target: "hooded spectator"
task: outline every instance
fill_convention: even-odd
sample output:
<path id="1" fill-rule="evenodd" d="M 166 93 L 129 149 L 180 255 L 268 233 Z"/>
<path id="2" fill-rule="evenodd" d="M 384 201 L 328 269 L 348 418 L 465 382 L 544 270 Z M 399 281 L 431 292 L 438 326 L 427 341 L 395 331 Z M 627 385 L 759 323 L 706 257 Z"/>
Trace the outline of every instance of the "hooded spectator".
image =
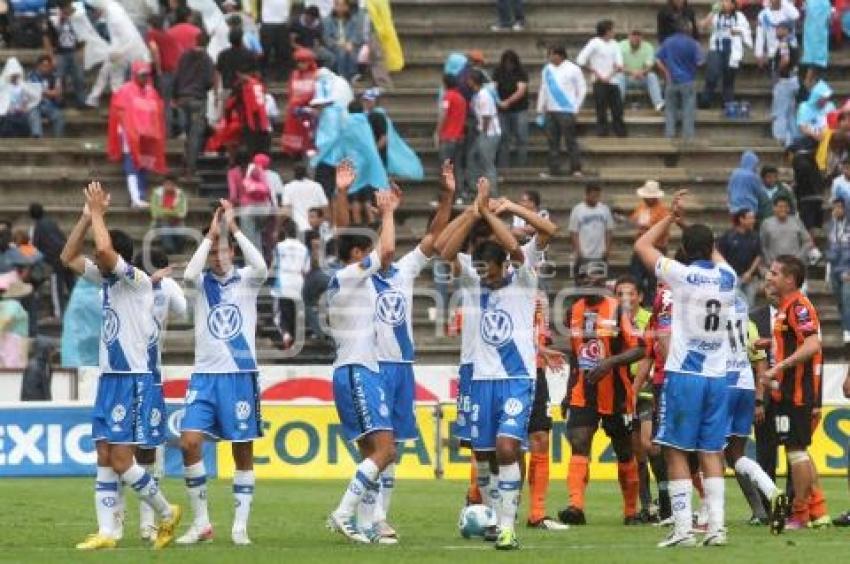
<path id="1" fill-rule="evenodd" d="M 742 155 L 739 167 L 732 171 L 728 183 L 727 189 L 729 212 L 733 214 L 745 209 L 757 212 L 760 208 L 761 201 L 764 197 L 761 180 L 758 174 L 759 158 L 754 152 L 747 150 Z"/>
<path id="2" fill-rule="evenodd" d="M 31 136 L 30 119 L 31 112 L 38 111 L 38 107 L 42 99 L 41 92 L 41 85 L 25 81 L 23 68 L 15 57 L 11 57 L 7 61 L 0 76 L 0 137 L 6 138 L 13 137 L 27 137 Z"/>

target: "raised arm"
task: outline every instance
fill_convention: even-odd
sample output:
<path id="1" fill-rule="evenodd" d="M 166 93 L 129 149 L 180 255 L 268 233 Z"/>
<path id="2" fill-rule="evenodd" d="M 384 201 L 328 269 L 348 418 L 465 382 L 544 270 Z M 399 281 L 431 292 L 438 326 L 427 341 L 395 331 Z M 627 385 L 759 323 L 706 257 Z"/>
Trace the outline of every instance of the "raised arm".
<path id="1" fill-rule="evenodd" d="M 250 240 L 241 230 L 236 221 L 234 209 L 229 201 L 221 199 L 222 216 L 230 233 L 236 241 L 241 251 L 247 267 L 250 271 L 250 278 L 261 282 L 265 281 L 268 276 L 268 268 L 262 254 Z"/>
<path id="2" fill-rule="evenodd" d="M 91 213 L 91 225 L 95 246 L 94 261 L 101 272 L 113 272 L 118 261 L 119 257 L 118 253 L 114 250 L 109 232 L 104 217 L 109 204 L 109 195 L 102 188 L 100 182 L 92 181 L 86 189 L 86 195 L 87 205 Z"/>
<path id="3" fill-rule="evenodd" d="M 543 217 L 537 213 L 513 202 L 507 199 L 504 205 L 504 210 L 509 212 L 521 218 L 536 231 L 537 244 L 540 249 L 545 248 L 558 229 L 557 225 L 547 218 Z M 497 214 L 503 210 L 499 209 Z"/>
<path id="4" fill-rule="evenodd" d="M 378 253 L 380 258 L 382 270 L 387 268 L 393 263 L 395 252 L 395 232 L 394 213 L 399 204 L 399 197 L 392 191 L 380 191 L 376 196 L 378 207 L 381 212 L 381 231 L 378 242 Z"/>
<path id="5" fill-rule="evenodd" d="M 184 271 L 184 282 L 193 284 L 197 281 L 201 274 L 205 265 L 214 240 L 219 232 L 219 224 L 222 208 L 218 207 L 215 211 L 205 237 L 200 244 L 191 258 Z"/>
<path id="6" fill-rule="evenodd" d="M 352 162 L 348 160 L 343 160 L 338 165 L 336 171 L 336 192 L 333 204 L 333 223 L 336 228 L 342 228 L 347 227 L 350 223 L 350 216 L 348 200 L 348 191 L 357 176 Z"/>
<path id="7" fill-rule="evenodd" d="M 91 224 L 91 216 L 87 204 L 83 210 L 79 219 L 69 235 L 60 256 L 61 261 L 64 266 L 79 275 L 83 273 L 85 269 L 85 261 L 83 253 L 83 247 L 86 234 Z"/>
<path id="8" fill-rule="evenodd" d="M 430 257 L 434 254 L 435 246 L 435 241 L 439 234 L 444 231 L 448 223 L 451 213 L 452 203 L 455 191 L 455 180 L 453 164 L 448 159 L 443 163 L 442 170 L 442 189 L 440 193 L 438 206 L 433 218 L 428 232 L 420 243 L 420 249 L 425 256 Z"/>
<path id="9" fill-rule="evenodd" d="M 434 245 L 436 250 L 440 255 L 442 259 L 450 262 L 454 261 L 469 233 L 475 223 L 479 217 L 476 206 L 473 204 L 451 222 L 448 225 L 437 238 Z"/>
<path id="10" fill-rule="evenodd" d="M 482 218 L 490 225 L 494 236 L 499 243 L 508 253 L 510 258 L 515 261 L 522 263 L 524 262 L 524 254 L 517 240 L 513 235 L 510 230 L 494 212 L 490 209 L 489 194 L 490 183 L 487 178 L 483 177 L 478 180 L 478 197 L 476 201 L 477 206 Z"/>
<path id="11" fill-rule="evenodd" d="M 681 220 L 683 211 L 682 204 L 683 197 L 687 194 L 687 190 L 679 190 L 674 196 L 670 214 L 654 225 L 642 235 L 638 239 L 635 243 L 634 248 L 636 253 L 647 269 L 653 271 L 658 260 L 662 255 L 656 246 L 657 242 L 661 240 L 666 234 L 668 230 L 673 223 Z"/>

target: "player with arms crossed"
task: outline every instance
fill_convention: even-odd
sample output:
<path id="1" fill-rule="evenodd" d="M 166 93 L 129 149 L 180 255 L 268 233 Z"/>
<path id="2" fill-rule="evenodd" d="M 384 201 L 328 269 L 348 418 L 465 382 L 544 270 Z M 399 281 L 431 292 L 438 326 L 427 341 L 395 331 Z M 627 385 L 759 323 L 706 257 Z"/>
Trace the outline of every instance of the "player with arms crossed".
<path id="1" fill-rule="evenodd" d="M 567 314 L 570 337 L 569 361 L 570 375 L 562 408 L 567 422 L 567 436 L 571 449 L 567 480 L 569 491 L 570 506 L 558 513 L 564 523 L 586 525 L 584 510 L 585 492 L 589 478 L 589 461 L 593 438 L 600 424 L 611 440 L 618 462 L 618 477 L 624 501 L 624 525 L 638 525 L 637 507 L 639 490 L 638 468 L 632 447 L 635 402 L 630 375 L 630 365 L 645 356 L 645 344 L 633 326 L 628 312 L 614 296 L 605 295 L 606 263 L 585 261 L 580 264 L 576 282 L 580 292 L 586 294 L 573 303 Z"/>
<path id="2" fill-rule="evenodd" d="M 768 290 L 776 295 L 778 303 L 773 325 L 773 351 L 774 365 L 766 371 L 764 377 L 771 389 L 771 401 L 775 403 L 777 436 L 786 449 L 794 487 L 791 515 L 786 524 L 788 530 L 831 525 L 824 494 L 818 484 L 817 471 L 807 451 L 820 416 L 822 392 L 822 361 L 819 317 L 814 307 L 801 290 L 806 276 L 805 266 L 798 258 L 788 255 L 779 255 L 770 265 L 766 278 Z"/>
<path id="3" fill-rule="evenodd" d="M 535 269 L 541 254 L 538 245 L 543 248 L 548 242 L 549 234 L 541 233 L 522 249 L 509 229 L 497 215 L 503 211 L 513 211 L 514 205 L 506 200 L 489 201 L 489 183 L 485 177 L 478 181 L 478 196 L 473 204 L 478 215 L 491 227 L 495 240 L 480 241 L 473 254 L 473 261 L 483 271 L 482 276 L 470 265 L 461 265 L 461 284 L 475 286 L 479 297 L 479 326 L 474 351 L 470 422 L 470 436 L 478 468 L 478 479 L 490 482 L 490 457 L 494 451 L 498 466 L 498 498 L 489 500 L 497 509 L 500 532 L 495 545 L 495 549 L 506 550 L 519 548 L 514 528 L 522 479 L 520 466 L 522 445 L 527 439 L 530 414 L 534 395 L 535 362 L 534 315 L 538 280 Z M 473 211 L 466 220 L 455 225 L 458 229 L 450 248 L 444 249 L 443 258 L 453 262 L 459 246 L 458 240 L 463 240 L 477 219 Z M 521 266 L 511 268 L 508 257 Z"/>
<path id="4" fill-rule="evenodd" d="M 672 214 L 654 225 L 635 242 L 635 252 L 647 268 L 654 268 L 658 278 L 670 287 L 673 301 L 670 347 L 665 365 L 666 376 L 661 395 L 659 427 L 655 441 L 665 447 L 674 528 L 666 539 L 659 543 L 658 547 L 695 546 L 697 541 L 692 532 L 691 496 L 692 484 L 687 453 L 696 451 L 699 457 L 708 507 L 708 526 L 702 544 L 708 546 L 727 544 L 724 523 L 724 466 L 723 455 L 727 428 L 727 395 L 726 376 L 728 349 L 726 326 L 734 307 L 736 275 L 715 249 L 713 232 L 705 225 L 691 225 L 683 228 L 682 247 L 689 265 L 664 257 L 654 246 L 675 221 L 682 226 L 684 209 L 681 202 L 687 191 L 681 189 L 673 199 Z"/>
<path id="5" fill-rule="evenodd" d="M 102 307 L 103 319 L 100 349 L 100 376 L 93 415 L 92 436 L 97 446 L 98 458 L 95 498 L 98 531 L 76 546 L 83 550 L 115 548 L 122 532 L 115 529 L 120 520 L 115 514 L 119 504 L 119 480 L 129 484 L 139 496 L 141 502 L 149 505 L 160 518 L 154 548 L 162 548 L 173 542 L 174 530 L 181 517 L 181 507 L 168 503 L 152 476 L 135 461 L 134 452 L 138 445 L 154 446 L 164 440 L 162 433 L 157 440 L 152 432 L 158 423 L 152 420 L 152 409 L 158 408 L 154 377 L 148 366 L 147 346 L 153 332 L 152 317 L 139 314 L 153 309 L 153 294 L 151 282 L 147 275 L 132 266 L 133 241 L 125 232 L 107 229 L 104 217 L 109 205 L 109 196 L 98 182 L 91 182 L 85 190 L 86 205 L 62 252 L 61 259 L 65 266 L 90 281 L 102 285 Z M 89 228 L 93 232 L 95 247 L 94 260 L 82 255 L 84 239 Z"/>
<path id="6" fill-rule="evenodd" d="M 389 191 L 379 191 L 376 196 L 381 215 L 381 228 L 377 248 L 373 249 L 372 240 L 368 234 L 355 232 L 338 232 L 339 259 L 346 265 L 334 274 L 328 284 L 328 309 L 331 334 L 336 344 L 336 357 L 333 374 L 334 400 L 345 440 L 356 442 L 362 458 L 336 509 L 328 516 L 327 527 L 358 543 L 396 544 L 397 538 L 379 535 L 374 525 L 375 511 L 380 489 L 379 477 L 386 468 L 395 462 L 396 452 L 392 418 L 377 358 L 376 321 L 377 294 L 371 277 L 391 265 L 395 250 L 395 228 L 393 214 L 399 203 L 396 195 Z M 348 225 L 347 206 L 348 188 L 354 180 L 355 171 L 349 162 L 344 161 L 337 169 L 337 192 L 333 209 L 339 225 Z"/>
<path id="7" fill-rule="evenodd" d="M 185 414 L 181 424 L 181 449 L 183 454 L 184 474 L 194 517 L 191 527 L 177 540 L 177 544 L 192 544 L 212 540 L 213 530 L 209 517 L 207 494 L 207 478 L 202 455 L 204 437 L 230 441 L 235 465 L 233 484 L 235 511 L 231 537 L 235 545 L 250 545 L 247 529 L 255 482 L 253 467 L 253 441 L 262 436 L 262 427 L 255 343 L 257 316 L 257 296 L 267 277 L 268 270 L 262 255 L 238 227 L 231 202 L 221 200 L 204 238 L 185 268 L 184 283 L 196 290 L 194 301 L 195 337 L 195 361 L 185 401 Z M 234 265 L 234 243 L 238 244 L 246 264 L 242 269 Z"/>

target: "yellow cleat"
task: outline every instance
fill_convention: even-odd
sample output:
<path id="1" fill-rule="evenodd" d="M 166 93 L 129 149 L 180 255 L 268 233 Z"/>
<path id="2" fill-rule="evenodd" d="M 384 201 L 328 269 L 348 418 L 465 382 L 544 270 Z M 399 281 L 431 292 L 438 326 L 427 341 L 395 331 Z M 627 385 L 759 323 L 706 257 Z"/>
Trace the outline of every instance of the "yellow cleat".
<path id="1" fill-rule="evenodd" d="M 163 520 L 159 523 L 157 531 L 156 539 L 152 547 L 157 550 L 164 548 L 173 542 L 175 535 L 175 531 L 180 522 L 182 515 L 182 508 L 177 505 L 170 505 L 172 515 L 171 518 Z"/>
<path id="2" fill-rule="evenodd" d="M 84 541 L 77 544 L 75 549 L 84 550 L 88 550 L 109 549 L 116 548 L 117 542 L 114 538 L 99 534 L 89 534 Z"/>

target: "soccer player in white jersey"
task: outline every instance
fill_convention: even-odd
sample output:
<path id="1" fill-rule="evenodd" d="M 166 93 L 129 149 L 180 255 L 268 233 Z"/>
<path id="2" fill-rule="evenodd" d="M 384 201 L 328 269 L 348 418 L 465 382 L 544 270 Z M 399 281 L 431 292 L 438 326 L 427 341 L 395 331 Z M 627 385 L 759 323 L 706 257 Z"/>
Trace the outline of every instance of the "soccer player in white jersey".
<path id="1" fill-rule="evenodd" d="M 356 443 L 362 458 L 336 509 L 328 517 L 327 526 L 357 543 L 395 544 L 396 540 L 376 534 L 373 526 L 375 506 L 380 489 L 379 476 L 397 458 L 391 413 L 383 387 L 377 356 L 375 316 L 377 296 L 371 277 L 391 264 L 395 248 L 395 230 L 393 214 L 399 203 L 397 196 L 389 191 L 380 191 L 376 196 L 381 215 L 381 230 L 377 246 L 373 250 L 372 239 L 368 234 L 350 230 L 337 232 L 339 258 L 345 266 L 334 274 L 329 282 L 327 292 L 330 332 L 336 344 L 336 359 L 333 366 L 333 387 L 335 404 L 345 439 Z M 337 193 L 333 210 L 337 218 L 343 214 L 348 189 L 356 175 L 350 164 L 346 163 L 337 168 Z"/>
<path id="2" fill-rule="evenodd" d="M 755 325 L 749 318 L 749 308 L 743 296 L 738 295 L 727 326 L 728 339 L 731 353 L 728 359 L 727 381 L 728 387 L 728 442 L 725 453 L 728 466 L 734 469 L 739 479 L 752 483 L 771 502 L 770 527 L 772 534 L 780 534 L 784 528 L 788 501 L 786 496 L 756 462 L 745 456 L 745 448 L 752 430 L 756 401 L 754 366 L 760 379 L 767 369 L 766 352 L 755 349 L 754 345 L 758 338 L 758 331 Z M 746 498 L 755 515 L 758 511 L 764 512 L 762 501 L 757 492 L 750 493 L 742 486 Z"/>
<path id="3" fill-rule="evenodd" d="M 391 416 L 394 437 L 397 444 L 417 439 L 418 431 L 415 416 L 415 384 L 413 366 L 415 355 L 413 338 L 412 313 L 414 282 L 422 270 L 429 262 L 433 253 L 435 236 L 446 227 L 451 211 L 455 184 L 453 167 L 447 161 L 442 169 L 443 187 L 438 206 L 430 224 L 428 232 L 416 248 L 371 276 L 371 280 L 377 295 L 375 315 L 377 354 L 382 386 Z M 374 533 L 385 539 L 397 539 L 397 534 L 387 521 L 395 479 L 395 460 L 382 471 L 380 479 L 381 488 L 378 501 L 375 505 Z"/>
<path id="4" fill-rule="evenodd" d="M 152 317 L 138 314 L 153 308 L 153 294 L 151 281 L 145 273 L 131 265 L 133 250 L 133 241 L 125 232 L 107 229 L 104 217 L 109 205 L 109 197 L 98 182 L 91 182 L 85 190 L 86 205 L 63 250 L 61 257 L 63 265 L 93 282 L 102 284 L 102 321 L 100 352 L 100 376 L 93 415 L 92 434 L 98 453 L 95 499 L 98 532 L 77 545 L 78 549 L 89 550 L 115 547 L 121 531 L 116 531 L 119 481 L 129 484 L 138 495 L 141 502 L 149 505 L 160 518 L 154 548 L 163 548 L 172 542 L 175 528 L 181 517 L 181 507 L 168 503 L 154 479 L 135 461 L 134 450 L 137 445 L 154 444 L 163 440 L 162 434 L 156 440 L 152 433 L 158 422 L 152 420 L 152 409 L 156 400 L 154 376 L 148 366 L 147 345 L 153 332 Z M 93 234 L 95 251 L 93 260 L 82 254 L 85 236 L 90 228 Z"/>
<path id="5" fill-rule="evenodd" d="M 255 482 L 253 467 L 253 441 L 262 435 L 255 341 L 257 318 L 257 296 L 267 277 L 268 270 L 262 255 L 239 228 L 230 202 L 221 200 L 204 239 L 189 262 L 184 273 L 184 282 L 196 290 L 194 301 L 195 337 L 195 363 L 185 399 L 186 407 L 181 426 L 181 448 L 183 452 L 184 474 L 194 518 L 189 530 L 177 540 L 178 544 L 191 544 L 211 540 L 213 531 L 208 512 L 206 476 L 202 455 L 204 436 L 230 441 L 235 467 L 233 486 L 235 509 L 231 538 L 235 545 L 250 545 L 247 529 Z M 246 265 L 239 269 L 233 264 L 235 242 L 239 246 Z"/>
<path id="6" fill-rule="evenodd" d="M 172 278 L 167 256 L 162 250 L 154 248 L 148 252 L 148 269 L 153 272 L 150 276 L 154 295 L 153 314 L 154 330 L 148 345 L 148 365 L 155 378 L 155 407 L 151 407 L 151 419 L 155 424 L 154 434 L 158 437 L 167 437 L 167 412 L 162 391 L 161 354 L 169 314 L 179 317 L 185 317 L 187 312 L 187 301 L 179 284 Z M 164 448 L 162 444 L 140 446 L 136 455 L 137 461 L 158 483 L 162 475 L 162 460 Z M 155 541 L 156 537 L 155 515 L 147 504 L 141 503 L 139 507 L 140 513 L 140 535 L 143 540 Z M 135 257 L 134 266 L 145 271 L 145 253 L 139 252 Z"/>
<path id="7" fill-rule="evenodd" d="M 482 219 L 492 229 L 494 240 L 485 240 L 477 245 L 473 254 L 473 265 L 461 265 L 461 284 L 476 287 L 479 307 L 479 319 L 473 356 L 473 371 L 471 392 L 470 437 L 478 468 L 478 480 L 490 482 L 490 459 L 494 451 L 498 466 L 497 498 L 484 487 L 481 492 L 484 499 L 496 507 L 500 529 L 495 548 L 503 551 L 519 548 L 514 528 L 522 479 L 520 466 L 534 395 L 534 380 L 536 376 L 536 356 L 534 318 L 538 280 L 535 268 L 541 256 L 538 244 L 542 247 L 548 240 L 548 235 L 535 237 L 526 247 L 521 247 L 497 214 L 505 210 L 514 211 L 515 206 L 507 200 L 489 201 L 489 181 L 483 177 L 478 183 L 478 195 L 473 205 Z M 474 217 L 456 234 L 465 238 L 474 221 Z M 444 259 L 454 260 L 454 255 L 444 253 Z M 509 258 L 520 266 L 510 266 Z M 458 246 L 448 250 L 456 252 Z"/>
<path id="8" fill-rule="evenodd" d="M 646 267 L 654 269 L 658 278 L 670 288 L 673 300 L 671 338 L 665 368 L 666 376 L 661 395 L 659 425 L 655 442 L 666 447 L 669 487 L 675 526 L 667 538 L 659 543 L 658 547 L 695 546 L 697 541 L 692 532 L 691 496 L 692 486 L 688 464 L 688 452 L 698 452 L 708 507 L 708 528 L 702 544 L 707 546 L 727 544 L 724 523 L 724 465 L 723 456 L 728 422 L 726 374 L 729 345 L 726 330 L 734 305 L 737 277 L 714 247 L 714 235 L 706 225 L 683 226 L 682 247 L 689 265 L 664 257 L 655 246 L 674 222 L 683 225 L 683 198 L 688 191 L 681 190 L 674 197 L 671 215 L 656 224 L 635 242 L 635 251 Z"/>

